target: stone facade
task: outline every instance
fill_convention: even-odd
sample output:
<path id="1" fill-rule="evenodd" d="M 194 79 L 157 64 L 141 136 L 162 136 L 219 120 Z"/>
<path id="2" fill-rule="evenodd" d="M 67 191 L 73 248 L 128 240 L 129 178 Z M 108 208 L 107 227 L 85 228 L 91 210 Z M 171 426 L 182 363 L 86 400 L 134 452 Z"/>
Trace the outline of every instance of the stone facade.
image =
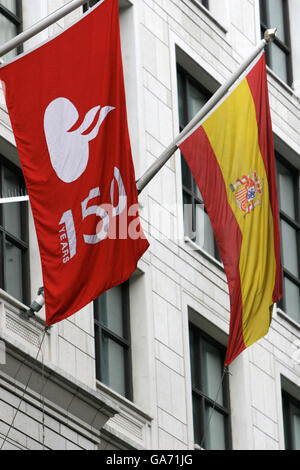
<path id="1" fill-rule="evenodd" d="M 132 350 L 133 402 L 127 400 L 96 380 L 93 313 L 93 304 L 89 305 L 79 313 L 54 326 L 47 332 L 39 358 L 35 359 L 43 333 L 44 311 L 40 312 L 35 320 L 26 320 L 18 314 L 27 307 L 0 290 L 0 338 L 6 344 L 7 362 L 0 370 L 0 438 L 6 434 L 24 390 L 24 384 L 30 382 L 4 448 L 39 449 L 43 447 L 54 449 L 194 449 L 193 420 L 188 325 L 190 321 L 225 345 L 229 328 L 229 299 L 226 278 L 222 264 L 184 238 L 180 154 L 176 153 L 142 193 L 139 199 L 142 224 L 151 246 L 139 263 L 139 268 L 130 281 L 130 311 Z M 171 142 L 179 132 L 179 119 L 176 65 L 180 65 L 212 91 L 225 82 L 260 40 L 259 0 L 210 0 L 209 11 L 196 0 L 124 0 L 120 2 L 120 22 L 129 125 L 136 176 L 140 176 Z M 300 324 L 292 320 L 281 309 L 275 309 L 269 334 L 239 356 L 230 367 L 230 392 L 232 449 L 285 449 L 281 391 L 285 390 L 300 400 Z M 297 28 L 300 18 L 300 6 L 298 0 L 289 0 L 294 84 L 290 88 L 268 68 L 268 80 L 275 147 L 300 171 L 300 49 L 297 40 Z M 23 20 L 25 29 L 67 2 L 62 0 L 23 0 Z M 18 165 L 18 158 L 2 94 L 0 100 L 0 154 Z M 30 280 L 32 299 L 43 282 L 33 221 L 30 214 Z M 83 13 L 80 8 L 24 45 L 26 51 L 69 25 Z"/>

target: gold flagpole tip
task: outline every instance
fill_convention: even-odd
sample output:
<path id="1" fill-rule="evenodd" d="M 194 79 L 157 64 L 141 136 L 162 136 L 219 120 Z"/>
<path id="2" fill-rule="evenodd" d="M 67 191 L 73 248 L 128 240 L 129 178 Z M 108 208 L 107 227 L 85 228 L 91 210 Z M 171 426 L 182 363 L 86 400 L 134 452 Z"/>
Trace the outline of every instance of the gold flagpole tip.
<path id="1" fill-rule="evenodd" d="M 266 30 L 264 34 L 264 38 L 269 44 L 269 42 L 273 42 L 275 38 L 277 32 L 277 28 L 275 27 L 276 28 L 268 29 Z"/>

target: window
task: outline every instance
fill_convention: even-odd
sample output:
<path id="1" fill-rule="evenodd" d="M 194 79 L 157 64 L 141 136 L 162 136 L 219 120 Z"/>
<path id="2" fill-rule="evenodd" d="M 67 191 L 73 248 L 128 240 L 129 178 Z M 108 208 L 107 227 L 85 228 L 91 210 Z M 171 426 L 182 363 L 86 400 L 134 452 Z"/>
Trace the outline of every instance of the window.
<path id="1" fill-rule="evenodd" d="M 129 280 L 126 283 L 111 289 L 103 294 L 94 301 L 95 346 L 96 354 L 96 377 L 100 381 L 128 399 L 132 399 L 131 372 L 130 328 L 129 321 Z"/>
<path id="2" fill-rule="evenodd" d="M 286 450 L 300 450 L 300 402 L 285 392 L 284 391 L 282 395 L 283 409 L 284 428 L 285 440 L 285 446 Z"/>
<path id="3" fill-rule="evenodd" d="M 192 174 L 183 156 L 181 157 L 182 175 L 183 207 L 184 217 L 184 230 L 186 235 L 211 255 L 220 260 L 220 258 L 209 218 L 203 204 L 203 200 Z M 212 94 L 200 85 L 180 67 L 178 65 L 178 87 L 180 132 L 184 128 L 209 99 Z"/>
<path id="4" fill-rule="evenodd" d="M 0 276 L 0 287 L 18 300 L 28 304 L 29 288 L 28 244 L 28 221 L 27 202 L 21 203 L 0 204 L 0 257 L 1 261 Z M 1 195 L 10 197 L 24 192 L 25 185 L 21 171 L 8 162 L 3 161 L 3 157 L 0 156 L 0 193 Z"/>
<path id="5" fill-rule="evenodd" d="M 299 178 L 299 172 L 294 168 L 286 163 L 278 153 L 276 155 L 279 207 L 281 240 L 281 249 L 282 255 L 284 291 L 283 298 L 278 305 L 292 318 L 300 324 L 300 235 L 299 194 L 298 190 Z"/>
<path id="6" fill-rule="evenodd" d="M 0 45 L 5 43 L 21 32 L 22 25 L 21 8 L 21 2 L 18 0 L 0 0 Z M 19 48 L 6 54 L 3 59 L 7 61 L 13 57 L 18 53 L 22 51 L 22 45 Z"/>
<path id="7" fill-rule="evenodd" d="M 198 2 L 202 4 L 202 5 L 208 9 L 209 7 L 209 0 L 198 0 Z"/>
<path id="8" fill-rule="evenodd" d="M 90 8 L 94 6 L 99 0 L 90 0 L 90 1 L 83 5 L 83 10 L 84 12 L 88 10 Z"/>
<path id="9" fill-rule="evenodd" d="M 211 338 L 203 333 L 196 327 L 190 323 L 190 349 L 191 363 L 192 393 L 194 432 L 194 441 L 203 448 L 211 450 L 223 450 L 231 448 L 230 414 L 229 403 L 229 392 L 228 375 L 226 374 L 223 380 L 222 387 L 220 387 L 223 371 L 225 356 L 225 349 Z"/>
<path id="10" fill-rule="evenodd" d="M 291 86 L 293 80 L 292 75 L 291 52 L 290 42 L 289 21 L 288 0 L 260 0 L 261 30 L 263 35 L 266 29 L 274 27 L 277 27 L 277 33 L 274 42 L 268 45 L 266 49 L 266 57 L 267 63 L 274 72 L 286 83 Z"/>

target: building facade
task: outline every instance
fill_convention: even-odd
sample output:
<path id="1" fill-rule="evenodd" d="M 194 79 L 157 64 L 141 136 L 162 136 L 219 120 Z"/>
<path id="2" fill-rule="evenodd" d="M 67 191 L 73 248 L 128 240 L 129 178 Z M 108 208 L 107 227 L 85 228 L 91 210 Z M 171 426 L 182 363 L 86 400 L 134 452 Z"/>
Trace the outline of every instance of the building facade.
<path id="1" fill-rule="evenodd" d="M 125 284 L 109 291 L 76 314 L 45 331 L 44 310 L 31 319 L 24 315 L 42 284 L 40 258 L 30 206 L 27 202 L 0 206 L 0 445 L 5 449 L 139 449 L 197 450 L 202 449 L 300 449 L 300 51 L 297 32 L 300 16 L 299 0 L 118 0 L 128 120 L 136 178 L 140 177 L 217 89 L 224 83 L 256 46 L 266 28 L 278 26 L 277 39 L 266 50 L 269 92 L 276 157 L 284 285 L 284 299 L 275 307 L 269 333 L 234 360 L 222 382 L 223 366 L 229 330 L 229 298 L 226 277 L 201 196 L 179 150 L 139 196 L 141 222 L 150 244 L 135 273 Z M 0 43 L 4 42 L 68 2 L 63 0 L 0 0 Z M 0 190 L 2 196 L 15 194 L 24 189 L 23 178 L 3 94 L 0 89 Z M 29 50 L 68 26 L 97 1 L 92 1 L 67 16 L 4 57 L 5 62 L 18 53 Z"/>

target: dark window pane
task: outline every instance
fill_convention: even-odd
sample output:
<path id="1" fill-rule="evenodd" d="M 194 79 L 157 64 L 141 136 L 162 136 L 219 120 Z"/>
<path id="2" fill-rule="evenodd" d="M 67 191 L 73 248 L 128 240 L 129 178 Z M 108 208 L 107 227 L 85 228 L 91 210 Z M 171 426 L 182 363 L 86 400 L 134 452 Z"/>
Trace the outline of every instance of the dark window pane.
<path id="1" fill-rule="evenodd" d="M 199 387 L 201 386 L 198 383 L 196 371 L 195 357 L 197 353 L 196 352 L 196 343 L 195 341 L 193 329 L 190 328 L 189 332 L 190 348 L 190 352 L 191 370 L 192 386 Z"/>
<path id="2" fill-rule="evenodd" d="M 207 213 L 205 211 L 203 203 L 196 203 L 196 243 L 208 253 L 212 256 L 215 256 L 215 244 L 214 235 L 211 223 Z"/>
<path id="3" fill-rule="evenodd" d="M 190 121 L 204 105 L 208 100 L 208 99 L 207 95 L 202 92 L 194 86 L 189 82 L 187 83 L 188 95 L 188 121 Z"/>
<path id="4" fill-rule="evenodd" d="M 230 411 L 228 407 L 228 382 L 223 373 L 223 366 L 225 353 L 224 349 L 208 337 L 202 333 L 194 326 L 191 323 L 189 327 L 190 339 L 191 371 L 194 432 L 194 438 L 196 443 L 205 448 L 210 449 L 222 449 L 229 448 L 230 437 L 229 435 L 230 431 L 228 421 Z"/>
<path id="5" fill-rule="evenodd" d="M 213 450 L 226 450 L 225 433 L 225 416 L 219 412 L 215 408 L 214 411 L 210 405 L 206 405 L 205 410 L 205 414 L 206 428 L 205 437 L 206 449 Z"/>
<path id="6" fill-rule="evenodd" d="M 192 197 L 188 194 L 184 192 L 183 195 L 183 202 L 184 222 L 184 234 L 190 238 L 191 239 L 193 239 L 195 235 L 193 224 L 193 212 Z"/>
<path id="7" fill-rule="evenodd" d="M 285 444 L 286 450 L 300 450 L 300 402 L 293 397 L 289 395 L 284 391 L 282 395 L 283 415 L 284 428 L 285 440 Z"/>
<path id="8" fill-rule="evenodd" d="M 6 230 L 15 236 L 21 239 L 21 203 L 10 203 L 3 205 L 4 222 L 4 226 Z M 7 168 L 3 166 L 3 195 L 9 197 L 20 195 L 22 190 L 19 183 L 19 179 L 14 172 Z"/>
<path id="9" fill-rule="evenodd" d="M 296 277 L 300 277 L 299 276 L 298 255 L 297 254 L 298 249 L 297 244 L 297 231 L 289 224 L 285 220 L 281 220 L 281 238 L 283 249 L 283 264 L 286 269 Z"/>
<path id="10" fill-rule="evenodd" d="M 1 45 L 7 42 L 15 36 L 17 35 L 18 31 L 18 30 L 17 26 L 4 16 L 5 15 L 0 14 L 0 43 Z M 2 58 L 6 61 L 10 60 L 12 58 L 17 54 L 16 49 L 3 56 Z"/>
<path id="11" fill-rule="evenodd" d="M 266 28 L 278 27 L 276 37 L 273 43 L 268 45 L 266 50 L 267 56 L 267 63 L 272 69 L 282 80 L 290 85 L 292 85 L 293 80 L 291 70 L 291 56 L 290 39 L 288 23 L 288 0 L 260 0 L 261 28 L 262 34 L 264 33 Z"/>
<path id="12" fill-rule="evenodd" d="M 277 161 L 278 179 L 280 199 L 280 209 L 284 212 L 290 217 L 294 219 L 296 217 L 295 198 L 295 186 L 294 177 L 292 171 L 281 163 Z"/>
<path id="13" fill-rule="evenodd" d="M 193 191 L 196 197 L 200 199 L 201 201 L 202 203 L 203 201 L 203 199 L 199 189 L 196 183 L 196 182 L 192 176 L 193 186 Z"/>
<path id="14" fill-rule="evenodd" d="M 223 405 L 223 390 L 220 386 L 222 378 L 223 366 L 222 359 L 220 355 L 220 351 L 212 344 L 202 339 L 201 360 L 203 390 L 206 395 L 213 400 L 215 400 L 221 405 Z"/>
<path id="15" fill-rule="evenodd" d="M 113 288 L 101 295 L 97 301 L 100 307 L 100 320 L 102 324 L 108 328 L 113 332 L 122 337 L 124 336 L 123 325 L 123 316 L 122 293 L 122 286 L 118 286 Z"/>
<path id="16" fill-rule="evenodd" d="M 192 400 L 193 412 L 194 433 L 194 442 L 199 445 L 204 444 L 200 441 L 202 441 L 203 437 L 201 430 L 201 402 L 200 398 L 193 394 Z"/>
<path id="17" fill-rule="evenodd" d="M 278 181 L 279 204 L 281 239 L 284 290 L 283 291 L 283 298 L 279 305 L 285 310 L 286 314 L 296 321 L 300 323 L 300 295 L 299 278 L 300 272 L 299 257 L 300 253 L 299 240 L 299 221 L 297 201 L 297 179 L 298 171 L 284 164 L 282 157 L 278 153 L 276 162 Z"/>
<path id="18" fill-rule="evenodd" d="M 192 179 L 190 170 L 183 156 L 181 157 L 182 175 L 182 181 L 184 186 L 189 189 L 192 190 Z"/>
<path id="19" fill-rule="evenodd" d="M 100 0 L 90 0 L 89 2 L 89 6 L 92 7 Z"/>
<path id="20" fill-rule="evenodd" d="M 101 366 L 102 376 L 101 380 L 105 384 L 125 397 L 126 394 L 125 377 L 125 359 L 124 348 L 120 345 L 108 337 L 103 333 L 102 336 Z"/>
<path id="21" fill-rule="evenodd" d="M 285 52 L 274 43 L 270 45 L 270 56 L 271 64 L 270 64 L 273 71 L 286 83 L 288 82 L 287 61 L 287 57 Z"/>
<path id="22" fill-rule="evenodd" d="M 9 294 L 18 299 L 22 301 L 23 297 L 22 280 L 22 251 L 6 239 L 5 246 L 5 262 L 4 264 L 5 268 L 5 272 L 6 290 Z"/>
<path id="23" fill-rule="evenodd" d="M 177 76 L 178 84 L 178 96 L 179 114 L 180 128 L 182 129 L 184 128 L 186 124 L 185 111 L 185 95 L 184 78 L 182 74 L 178 72 Z"/>
<path id="24" fill-rule="evenodd" d="M 300 288 L 293 282 L 286 277 L 284 277 L 284 291 L 285 309 L 287 314 L 297 322 L 300 323 Z"/>
<path id="25" fill-rule="evenodd" d="M 2 5 L 13 13 L 16 14 L 17 14 L 17 0 L 1 0 L 0 3 Z"/>
<path id="26" fill-rule="evenodd" d="M 291 426 L 292 444 L 293 450 L 300 450 L 300 406 L 296 406 L 295 404 L 291 403 Z"/>
<path id="27" fill-rule="evenodd" d="M 268 27 L 277 27 L 277 36 L 284 44 L 285 40 L 284 16 L 283 2 L 282 0 L 266 0 L 266 12 L 268 20 Z"/>

